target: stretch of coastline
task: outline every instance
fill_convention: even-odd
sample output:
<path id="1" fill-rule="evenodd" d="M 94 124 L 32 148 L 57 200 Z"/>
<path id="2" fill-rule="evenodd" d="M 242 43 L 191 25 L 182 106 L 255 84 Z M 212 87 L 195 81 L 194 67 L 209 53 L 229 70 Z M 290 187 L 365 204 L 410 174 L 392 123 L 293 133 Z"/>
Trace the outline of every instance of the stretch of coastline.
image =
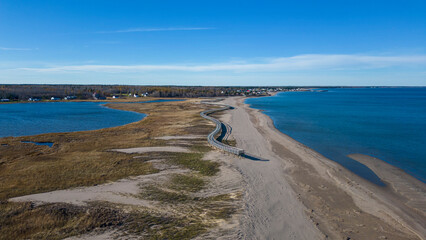
<path id="1" fill-rule="evenodd" d="M 425 239 L 425 222 L 426 191 L 425 184 L 401 170 L 378 159 L 359 154 L 352 154 L 348 156 L 370 168 L 385 183 L 385 187 L 378 186 L 353 173 L 337 163 L 328 159 L 276 129 L 272 120 L 260 110 L 252 108 L 244 102 L 246 97 L 231 97 L 215 102 L 235 107 L 214 116 L 230 126 L 229 144 L 234 139 L 237 147 L 245 150 L 247 157 L 230 154 L 207 147 L 205 138 L 213 126 L 210 121 L 199 121 L 199 113 L 212 108 L 198 99 L 176 102 L 141 104 L 116 104 L 109 107 L 122 110 L 147 113 L 147 117 L 141 121 L 117 127 L 85 132 L 53 133 L 27 137 L 3 138 L 1 144 L 5 161 L 2 179 L 5 183 L 1 192 L 9 202 L 1 202 L 14 210 L 25 204 L 34 205 L 36 210 L 59 206 L 66 209 L 73 209 L 77 207 L 87 214 L 99 203 L 108 202 L 110 207 L 120 214 L 128 214 L 119 210 L 124 205 L 151 211 L 159 216 L 169 216 L 173 212 L 199 224 L 206 222 L 214 223 L 193 234 L 200 239 Z M 192 199 L 186 191 L 180 191 L 185 201 L 157 200 L 147 184 L 153 183 L 150 187 L 158 186 L 171 192 L 177 192 L 171 187 L 175 174 L 185 174 L 199 180 L 200 172 L 191 171 L 185 166 L 168 163 L 191 156 L 191 164 L 209 164 L 213 167 L 220 163 L 216 174 L 203 176 L 206 186 L 195 192 L 197 198 Z M 190 212 L 188 208 L 200 207 L 198 199 L 213 196 L 229 196 L 229 198 L 219 198 L 215 204 L 202 206 L 200 212 L 224 210 L 233 213 L 224 217 Z M 32 208 L 17 215 L 8 214 L 9 225 L 2 229 L 10 236 L 15 236 L 15 218 L 32 220 L 39 215 L 28 215 Z M 124 229 L 117 226 L 117 232 L 89 233 L 85 231 L 75 233 L 77 240 L 92 237 L 100 239 L 115 238 Z M 55 142 L 52 147 L 44 147 L 23 143 L 22 140 L 36 142 Z M 33 234 L 52 234 L 50 228 L 48 233 L 35 229 Z M 43 218 L 56 211 L 42 210 Z M 193 159 L 194 149 L 198 150 L 199 159 Z M 116 141 L 105 141 L 105 139 L 120 139 Z M 138 225 L 147 224 L 142 220 Z M 118 160 L 127 164 L 117 164 Z"/>
<path id="2" fill-rule="evenodd" d="M 349 156 L 371 168 L 387 185 L 382 188 L 354 174 L 335 162 L 328 159 L 277 130 L 271 119 L 260 111 L 249 107 L 242 97 L 226 98 L 223 102 L 236 108 L 224 114 L 221 120 L 232 126 L 232 135 L 235 139 L 238 147 L 253 155 L 257 156 L 263 161 L 245 160 L 230 160 L 242 175 L 245 183 L 244 210 L 241 227 L 246 239 L 319 239 L 328 237 L 334 239 L 426 239 L 425 197 L 426 189 L 425 184 L 392 166 L 381 161 L 358 155 Z"/>

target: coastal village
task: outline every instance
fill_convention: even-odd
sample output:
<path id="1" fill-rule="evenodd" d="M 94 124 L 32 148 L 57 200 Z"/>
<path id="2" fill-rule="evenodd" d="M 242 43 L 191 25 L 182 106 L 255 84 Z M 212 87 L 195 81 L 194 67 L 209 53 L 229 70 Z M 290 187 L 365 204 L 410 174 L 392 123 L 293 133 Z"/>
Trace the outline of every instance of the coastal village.
<path id="1" fill-rule="evenodd" d="M 99 91 L 95 91 L 87 95 L 75 94 L 77 95 L 63 95 L 59 94 L 48 96 L 39 94 L 22 99 L 23 98 L 18 96 L 8 97 L 0 96 L 0 102 L 9 102 L 26 101 L 30 102 L 51 101 L 86 100 L 92 99 L 93 100 L 119 99 L 126 98 L 160 97 L 186 97 L 179 94 L 173 94 L 169 96 L 163 96 L 167 93 L 174 91 L 172 87 L 166 87 L 160 90 L 140 91 L 130 91 L 126 93 L 114 93 Z M 256 97 L 269 96 L 273 93 L 278 92 L 288 92 L 311 91 L 311 88 L 303 87 L 234 87 L 210 87 L 216 90 L 213 96 L 218 97 L 235 96 Z M 194 92 L 200 91 L 195 88 Z M 197 97 L 198 93 L 192 96 Z"/>

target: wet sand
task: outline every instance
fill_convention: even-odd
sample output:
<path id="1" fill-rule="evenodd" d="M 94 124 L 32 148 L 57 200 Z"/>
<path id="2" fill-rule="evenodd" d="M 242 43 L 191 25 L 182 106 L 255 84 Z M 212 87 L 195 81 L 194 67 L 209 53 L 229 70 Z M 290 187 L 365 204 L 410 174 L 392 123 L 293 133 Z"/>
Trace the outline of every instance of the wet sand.
<path id="1" fill-rule="evenodd" d="M 271 119 L 258 110 L 254 109 L 243 103 L 244 97 L 226 98 L 223 102 L 236 108 L 224 114 L 221 119 L 232 127 L 232 136 L 236 141 L 238 147 L 245 149 L 248 153 L 269 161 L 257 161 L 244 158 L 233 160 L 232 164 L 241 172 L 245 183 L 244 208 L 241 226 L 243 239 L 400 239 L 426 239 L 425 195 L 425 184 L 409 178 L 394 169 L 393 175 L 383 174 L 391 169 L 380 166 L 374 167 L 366 162 L 373 162 L 365 158 L 361 161 L 359 156 L 350 156 L 369 167 L 388 184 L 387 187 L 380 187 L 365 180 L 282 133 L 275 128 Z"/>

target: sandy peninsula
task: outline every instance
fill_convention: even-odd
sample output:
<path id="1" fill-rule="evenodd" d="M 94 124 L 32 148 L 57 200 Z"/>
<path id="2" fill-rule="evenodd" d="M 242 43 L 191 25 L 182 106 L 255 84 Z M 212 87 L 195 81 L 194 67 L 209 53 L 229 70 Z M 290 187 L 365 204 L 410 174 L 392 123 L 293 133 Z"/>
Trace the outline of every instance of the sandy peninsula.
<path id="1" fill-rule="evenodd" d="M 208 146 L 206 137 L 214 128 L 214 124 L 200 117 L 200 112 L 212 108 L 212 104 L 203 104 L 204 99 L 195 99 L 182 102 L 155 102 L 147 104 L 118 104 L 110 106 L 119 109 L 147 113 L 148 117 L 138 122 L 118 127 L 85 132 L 53 133 L 35 136 L 1 139 L 2 155 L 0 159 L 3 185 L 0 185 L 0 213 L 3 217 L 0 230 L 5 239 L 57 238 L 90 239 L 137 239 L 142 236 L 147 238 L 188 239 L 414 239 L 426 239 L 425 184 L 381 160 L 358 154 L 348 156 L 371 168 L 387 186 L 380 187 L 361 178 L 277 130 L 268 116 L 244 104 L 244 97 L 230 97 L 215 103 L 231 105 L 235 108 L 214 115 L 226 124 L 231 133 L 227 142 L 245 150 L 247 157 L 232 155 Z M 53 148 L 23 143 L 23 140 L 54 142 Z"/>
<path id="2" fill-rule="evenodd" d="M 369 167 L 387 183 L 387 187 L 379 187 L 350 172 L 340 165 L 328 159 L 277 130 L 274 126 L 272 120 L 260 111 L 251 108 L 245 104 L 242 97 L 226 98 L 222 103 L 236 107 L 220 117 L 232 127 L 232 136 L 236 141 L 238 147 L 245 149 L 248 153 L 259 157 L 259 161 L 242 158 L 232 161 L 232 165 L 242 174 L 245 183 L 244 206 L 241 222 L 241 227 L 244 239 L 426 239 L 425 195 L 426 191 L 425 184 L 383 162 L 379 162 L 380 166 L 373 167 L 374 160 L 358 156 L 351 156 Z"/>

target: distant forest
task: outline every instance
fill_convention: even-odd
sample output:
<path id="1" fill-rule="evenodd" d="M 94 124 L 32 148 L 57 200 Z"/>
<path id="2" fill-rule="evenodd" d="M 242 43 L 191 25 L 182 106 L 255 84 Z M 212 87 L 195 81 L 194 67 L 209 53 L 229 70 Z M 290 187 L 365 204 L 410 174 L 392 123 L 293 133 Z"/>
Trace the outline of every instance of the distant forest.
<path id="1" fill-rule="evenodd" d="M 132 95 L 136 94 L 140 96 L 148 95 L 150 97 L 168 97 L 172 98 L 177 97 L 187 98 L 202 97 L 231 96 L 240 95 L 252 87 L 210 87 L 174 86 L 141 86 L 119 85 L 22 85 L 6 84 L 4 85 L 0 85 L 0 99 L 10 99 L 11 101 L 24 100 L 28 100 L 29 98 L 48 99 L 54 97 L 59 98 L 63 98 L 67 96 L 74 96 L 78 99 L 92 99 L 93 94 L 103 97 L 124 96 Z"/>

